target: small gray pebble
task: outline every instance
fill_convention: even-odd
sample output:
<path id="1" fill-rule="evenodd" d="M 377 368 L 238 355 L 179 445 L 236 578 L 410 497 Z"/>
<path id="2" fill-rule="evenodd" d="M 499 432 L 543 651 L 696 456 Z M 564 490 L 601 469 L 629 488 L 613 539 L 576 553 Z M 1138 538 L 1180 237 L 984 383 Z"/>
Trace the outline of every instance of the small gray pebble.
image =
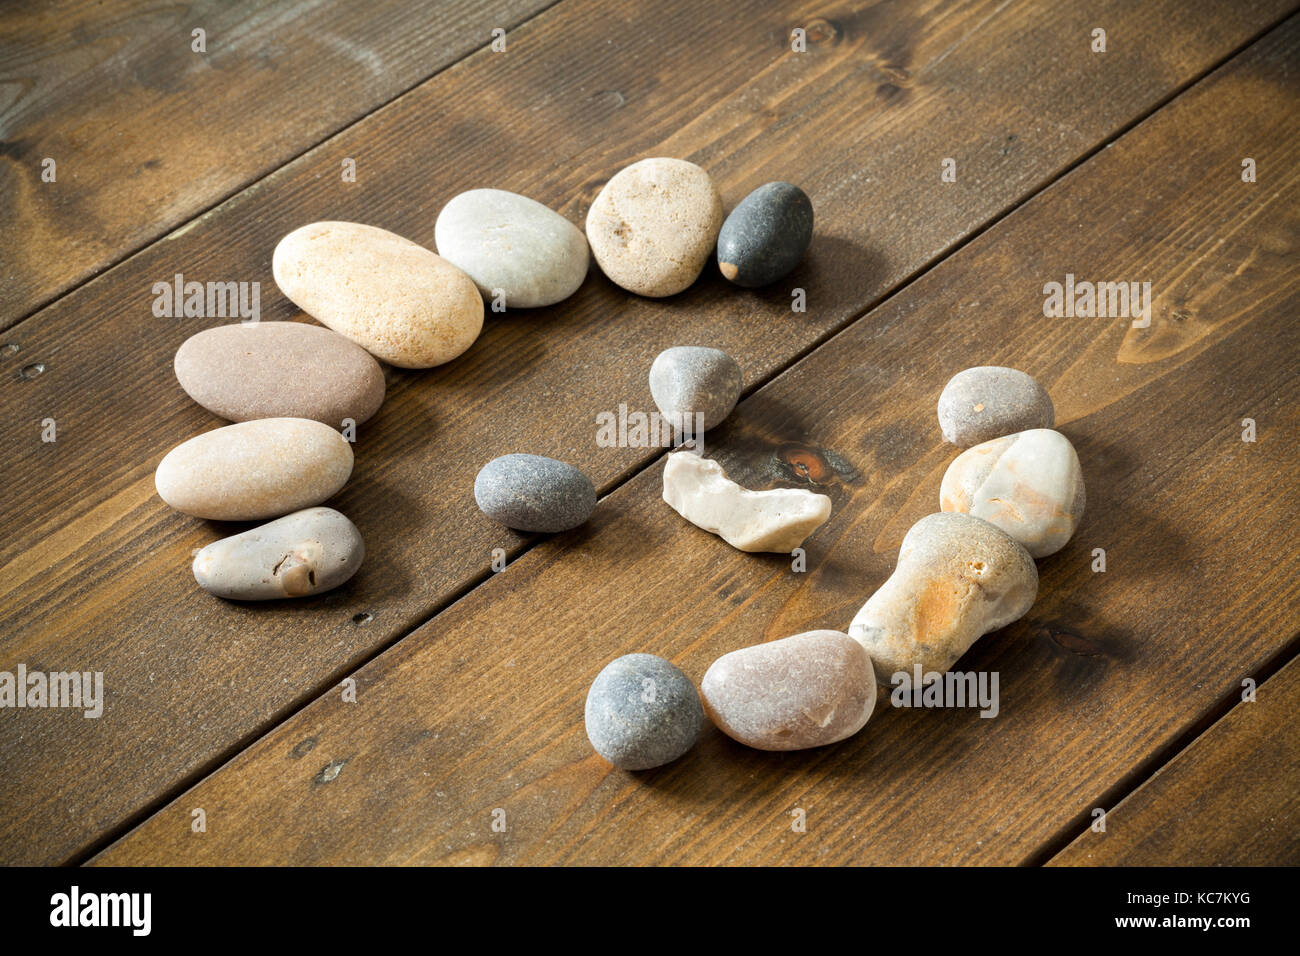
<path id="1" fill-rule="evenodd" d="M 1026 373 L 1007 367 L 986 366 L 966 369 L 953 377 L 944 388 L 938 401 L 938 417 L 944 440 L 964 448 L 1022 431 L 1054 427 L 1054 410 L 1050 397 L 1044 388 Z"/>
<path id="2" fill-rule="evenodd" d="M 597 496 L 591 481 L 577 468 L 551 458 L 528 454 L 511 454 L 494 459 L 481 469 L 475 479 L 474 492 L 477 504 L 486 515 L 509 527 L 520 531 L 550 533 L 568 530 L 584 523 L 594 510 Z"/>
<path id="3" fill-rule="evenodd" d="M 585 706 L 585 725 L 590 742 L 598 754 L 620 769 L 639 770 L 657 767 L 677 759 L 693 746 L 699 737 L 704 721 L 703 707 L 694 684 L 673 664 L 658 656 L 647 654 L 629 654 L 613 660 L 597 676 L 590 687 Z"/>
<path id="4" fill-rule="evenodd" d="M 742 391 L 742 373 L 736 362 L 723 350 L 703 347 L 680 346 L 667 349 L 658 355 L 652 364 L 649 376 L 651 394 L 662 415 L 682 431 L 693 432 L 695 424 L 694 414 L 703 413 L 703 428 L 708 429 L 718 425 L 731 413 Z"/>
<path id="5" fill-rule="evenodd" d="M 757 188 L 742 200 L 725 220 L 718 237 L 717 255 L 720 271 L 731 282 L 744 287 L 765 286 L 785 276 L 795 268 L 811 243 L 814 221 L 813 207 L 809 198 L 798 186 L 784 182 L 773 182 Z"/>

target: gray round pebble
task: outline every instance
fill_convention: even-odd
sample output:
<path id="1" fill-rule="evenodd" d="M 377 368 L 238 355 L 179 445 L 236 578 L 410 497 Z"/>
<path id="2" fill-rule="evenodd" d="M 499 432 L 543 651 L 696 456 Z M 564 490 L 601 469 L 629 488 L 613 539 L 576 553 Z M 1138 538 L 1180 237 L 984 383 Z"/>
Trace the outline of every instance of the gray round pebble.
<path id="1" fill-rule="evenodd" d="M 529 454 L 511 454 L 494 459 L 482 468 L 475 479 L 474 492 L 477 504 L 486 515 L 509 527 L 520 531 L 550 533 L 568 530 L 586 522 L 596 505 L 596 491 L 590 480 L 577 468 L 555 459 Z"/>
<path id="2" fill-rule="evenodd" d="M 938 401 L 938 417 L 944 440 L 964 448 L 1022 431 L 1054 427 L 1054 409 L 1048 393 L 1035 379 L 1023 372 L 1007 367 L 986 366 L 966 369 L 953 377 L 944 388 Z"/>
<path id="3" fill-rule="evenodd" d="M 761 287 L 778 280 L 794 270 L 810 245 L 813 233 L 814 215 L 810 199 L 798 186 L 784 182 L 773 182 L 757 188 L 742 200 L 725 220 L 718 237 L 717 258 L 720 270 L 729 281 L 744 287 Z"/>
<path id="4" fill-rule="evenodd" d="M 611 661 L 593 680 L 585 704 L 585 725 L 590 742 L 598 754 L 615 766 L 625 770 L 639 770 L 657 767 L 675 760 L 691 748 L 699 737 L 704 720 L 703 708 L 696 688 L 680 670 L 667 660 L 651 654 L 629 654 Z"/>
<path id="5" fill-rule="evenodd" d="M 695 432 L 695 413 L 703 413 L 703 428 L 708 429 L 720 424 L 734 408 L 742 390 L 742 375 L 739 366 L 726 352 L 715 348 L 680 346 L 664 350 L 653 361 L 649 376 L 651 394 L 662 415 L 681 431 Z"/>

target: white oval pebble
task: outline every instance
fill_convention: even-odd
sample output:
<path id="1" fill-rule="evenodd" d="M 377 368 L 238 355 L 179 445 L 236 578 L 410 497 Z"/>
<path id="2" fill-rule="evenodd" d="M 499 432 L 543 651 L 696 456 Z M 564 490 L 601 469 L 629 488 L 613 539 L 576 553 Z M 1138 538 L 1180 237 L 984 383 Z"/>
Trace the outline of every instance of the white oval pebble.
<path id="1" fill-rule="evenodd" d="M 589 266 L 589 252 L 585 236 L 573 223 L 543 204 L 516 193 L 495 189 L 474 189 L 455 196 L 444 206 L 435 223 L 435 243 L 439 255 L 468 274 L 488 301 L 503 297 L 505 309 L 543 307 L 571 296 L 583 282 Z"/>

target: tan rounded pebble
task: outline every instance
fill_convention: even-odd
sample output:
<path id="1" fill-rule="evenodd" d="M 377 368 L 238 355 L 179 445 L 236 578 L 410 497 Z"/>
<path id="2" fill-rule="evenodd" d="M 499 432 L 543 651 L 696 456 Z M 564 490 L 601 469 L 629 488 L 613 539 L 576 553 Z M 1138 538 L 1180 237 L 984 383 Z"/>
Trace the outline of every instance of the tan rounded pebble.
<path id="1" fill-rule="evenodd" d="M 724 654 L 710 666 L 702 681 L 701 692 L 707 714 L 720 729 L 735 740 L 761 750 L 784 751 L 823 746 L 852 736 L 866 724 L 875 706 L 877 689 L 872 661 L 860 643 L 844 633 L 820 629 Z"/>
<path id="2" fill-rule="evenodd" d="M 201 588 L 219 597 L 237 600 L 263 600 L 308 596 L 330 590 L 343 584 L 357 572 L 364 557 L 364 544 L 356 527 L 341 513 L 324 506 L 295 512 L 256 528 L 212 543 L 198 552 L 191 568 Z"/>
<path id="3" fill-rule="evenodd" d="M 171 450 L 157 467 L 155 482 L 160 497 L 173 508 L 196 517 L 214 520 L 258 520 L 276 517 L 320 503 L 337 493 L 348 480 L 354 463 L 351 446 L 336 430 L 313 420 L 294 418 L 271 418 L 233 424 L 194 437 Z"/>
<path id="4" fill-rule="evenodd" d="M 273 255 L 273 275 L 282 292 L 305 312 L 386 362 L 403 368 L 426 368 L 446 363 L 466 351 L 481 331 L 484 314 L 483 300 L 470 276 L 424 247 L 383 229 L 358 223 L 326 221 L 308 224 L 283 237 Z"/>
<path id="5" fill-rule="evenodd" d="M 651 158 L 634 163 L 613 176 L 593 201 L 586 220 L 586 233 L 593 256 L 609 279 L 628 291 L 651 297 L 671 296 L 693 284 L 713 250 L 723 219 L 722 201 L 708 173 L 694 163 L 672 158 Z"/>
<path id="6" fill-rule="evenodd" d="M 1037 559 L 1056 553 L 1070 540 L 1084 512 L 1085 498 L 1083 476 L 1076 451 L 1065 435 L 1050 429 L 1031 429 L 974 446 L 957 456 L 946 471 L 940 488 L 941 511 L 966 513 L 984 519 L 1011 535 Z"/>
<path id="7" fill-rule="evenodd" d="M 1027 613 L 1037 595 L 1038 575 L 1031 555 L 1010 536 L 985 520 L 958 513 L 935 513 L 922 518 L 905 534 L 894 573 L 867 601 L 851 623 L 848 634 L 864 645 L 876 666 L 877 679 L 888 685 L 896 673 L 912 674 L 918 665 L 924 671 L 946 672 L 980 636 L 1011 623 Z"/>
<path id="8" fill-rule="evenodd" d="M 386 393 L 383 372 L 373 357 L 353 342 L 329 329 L 297 322 L 262 322 L 221 326 L 202 331 L 185 340 L 173 360 L 177 379 L 189 396 L 212 413 L 235 422 L 274 417 L 310 418 L 340 429 L 347 418 L 360 425 L 378 410 Z"/>

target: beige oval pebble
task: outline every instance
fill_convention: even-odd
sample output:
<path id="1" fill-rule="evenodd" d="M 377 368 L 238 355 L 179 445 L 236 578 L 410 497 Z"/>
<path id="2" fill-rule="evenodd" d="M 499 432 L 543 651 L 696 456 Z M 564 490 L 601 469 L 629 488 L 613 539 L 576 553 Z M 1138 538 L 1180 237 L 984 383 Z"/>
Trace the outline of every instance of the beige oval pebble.
<path id="1" fill-rule="evenodd" d="M 248 531 L 209 544 L 196 555 L 192 568 L 196 580 L 206 591 L 223 598 L 238 600 L 264 600 L 307 596 L 330 590 L 343 584 L 357 572 L 364 557 L 364 545 L 360 534 L 352 522 L 339 512 L 324 506 L 295 512 Z"/>
<path id="2" fill-rule="evenodd" d="M 484 314 L 482 297 L 470 276 L 424 247 L 383 229 L 358 223 L 329 221 L 307 224 L 283 237 L 273 255 L 273 275 L 282 292 L 303 310 L 333 330 L 349 338 L 380 359 L 403 368 L 426 368 L 446 363 L 466 351 L 481 331 Z"/>
<path id="3" fill-rule="evenodd" d="M 851 737 L 868 722 L 876 702 L 876 681 L 872 661 L 862 645 L 845 633 L 820 629 L 724 654 L 710 666 L 701 683 L 701 693 L 707 714 L 722 731 L 743 744 L 762 750 L 785 751 L 821 746 Z"/>
<path id="4" fill-rule="evenodd" d="M 351 474 L 354 458 L 350 444 L 336 430 L 313 420 L 293 418 L 271 418 L 234 424 L 193 437 L 170 451 L 156 469 L 155 482 L 160 497 L 173 508 L 196 517 L 214 520 L 258 520 L 275 517 L 323 502 L 341 489 Z"/>
<path id="5" fill-rule="evenodd" d="M 978 444 L 959 455 L 944 473 L 940 493 L 941 511 L 966 513 L 990 522 L 1017 540 L 1036 559 L 1056 553 L 1070 541 L 1082 517 L 1086 500 L 1082 470 L 1074 447 L 1062 433 L 1049 429 L 1031 429 Z"/>
<path id="6" fill-rule="evenodd" d="M 220 326 L 202 331 L 188 338 L 176 353 L 174 367 L 178 381 L 190 397 L 212 413 L 235 422 L 274 417 L 310 418 L 340 429 L 347 418 L 361 425 L 377 411 L 386 393 L 383 372 L 373 357 L 353 342 L 329 329 L 297 322 L 260 322 Z"/>
<path id="7" fill-rule="evenodd" d="M 586 231 L 592 254 L 606 275 L 625 290 L 651 297 L 669 296 L 687 288 L 699 275 L 714 248 L 723 219 L 722 199 L 707 172 L 693 163 L 673 158 L 650 158 L 630 165 L 611 178 L 593 202 L 586 220 Z"/>

